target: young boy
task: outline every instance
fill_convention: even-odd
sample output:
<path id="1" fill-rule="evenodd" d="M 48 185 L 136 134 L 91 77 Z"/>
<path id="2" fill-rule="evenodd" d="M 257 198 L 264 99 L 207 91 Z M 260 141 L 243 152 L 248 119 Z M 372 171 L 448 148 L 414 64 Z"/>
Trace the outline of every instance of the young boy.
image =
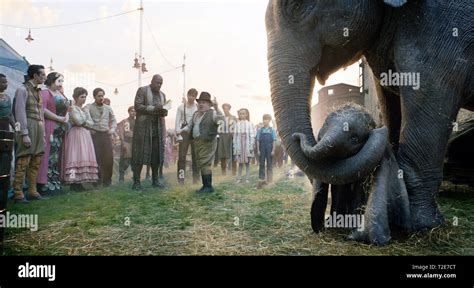
<path id="1" fill-rule="evenodd" d="M 259 156 L 259 187 L 268 183 L 271 183 L 273 179 L 272 166 L 272 158 L 275 154 L 275 147 L 274 143 L 277 139 L 276 132 L 274 128 L 270 127 L 270 124 L 272 117 L 266 113 L 263 117 L 263 128 L 258 129 L 256 137 L 257 143 L 257 153 Z M 266 176 L 265 173 L 265 160 L 266 162 Z M 265 175 L 267 180 L 265 183 Z"/>
<path id="2" fill-rule="evenodd" d="M 211 95 L 207 92 L 202 92 L 197 100 L 198 106 L 198 111 L 195 112 L 192 118 L 190 125 L 186 126 L 183 130 L 189 132 L 192 139 L 194 139 L 195 150 L 198 167 L 201 171 L 201 175 L 203 186 L 197 193 L 210 193 L 214 192 L 214 188 L 212 186 L 212 165 L 214 161 L 215 152 L 217 147 L 217 139 L 216 139 L 219 121 L 223 121 L 225 117 L 223 113 L 220 110 L 216 101 L 217 100 L 211 101 Z M 214 106 L 214 110 L 210 108 Z"/>

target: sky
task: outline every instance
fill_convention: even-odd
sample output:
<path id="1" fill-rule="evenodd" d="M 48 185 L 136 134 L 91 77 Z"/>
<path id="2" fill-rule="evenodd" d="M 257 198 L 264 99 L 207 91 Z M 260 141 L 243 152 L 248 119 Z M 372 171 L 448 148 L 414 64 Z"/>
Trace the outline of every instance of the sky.
<path id="1" fill-rule="evenodd" d="M 270 96 L 267 62 L 267 43 L 264 18 L 268 0 L 225 0 L 213 1 L 193 0 L 179 1 L 144 0 L 143 43 L 143 56 L 149 72 L 142 74 L 142 86 L 148 85 L 153 74 L 161 74 L 165 80 L 162 89 L 173 102 L 173 107 L 167 118 L 167 128 L 173 128 L 177 105 L 181 103 L 184 87 L 182 70 L 183 58 L 186 54 L 186 89 L 195 88 L 199 91 L 207 91 L 217 98 L 218 104 L 231 103 L 233 115 L 239 108 L 249 108 L 252 122 L 258 123 L 264 114 L 273 114 Z M 103 88 L 119 121 L 127 117 L 127 108 L 132 105 L 138 85 L 138 71 L 132 68 L 139 45 L 140 14 L 136 11 L 124 15 L 84 24 L 44 29 L 49 26 L 66 24 L 105 17 L 138 9 L 140 1 L 134 0 L 73 1 L 0 0 L 0 23 L 24 27 L 18 28 L 0 26 L 0 36 L 32 64 L 42 64 L 49 68 L 51 59 L 54 70 L 65 75 L 65 93 L 71 99 L 74 87 L 82 86 L 89 90 L 88 103 L 93 101 L 92 90 L 97 87 Z M 334 74 L 325 84 L 330 85 L 342 82 L 358 86 L 358 68 L 356 64 Z M 28 34 L 28 28 L 32 28 L 32 36 L 35 40 L 29 43 L 24 39 Z M 323 87 L 316 83 L 315 92 Z M 317 104 L 317 97 L 313 97 L 313 104 Z M 116 87 L 120 94 L 113 95 Z"/>

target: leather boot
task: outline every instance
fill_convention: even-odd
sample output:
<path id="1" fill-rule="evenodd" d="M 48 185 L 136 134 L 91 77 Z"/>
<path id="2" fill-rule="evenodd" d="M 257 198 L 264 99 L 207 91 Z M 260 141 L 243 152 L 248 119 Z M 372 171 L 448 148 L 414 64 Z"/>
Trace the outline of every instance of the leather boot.
<path id="1" fill-rule="evenodd" d="M 42 200 L 43 198 L 40 193 L 38 193 L 36 184 L 36 180 L 37 178 L 42 156 L 32 156 L 28 167 L 28 172 L 27 176 L 28 182 L 28 190 L 29 200 Z"/>
<path id="2" fill-rule="evenodd" d="M 208 190 L 209 193 L 215 192 L 215 191 L 212 185 L 212 174 L 206 175 L 207 178 Z"/>
<path id="3" fill-rule="evenodd" d="M 29 164 L 30 158 L 30 156 L 26 156 L 22 157 L 19 157 L 16 161 L 15 174 L 14 183 L 13 181 L 14 195 L 14 202 L 17 203 L 23 203 L 27 202 L 24 196 L 23 189 L 23 185 L 27 168 Z"/>
<path id="4" fill-rule="evenodd" d="M 142 186 L 141 185 L 139 177 L 137 177 L 134 175 L 133 179 L 133 183 L 132 190 L 139 191 L 143 190 Z"/>
<path id="5" fill-rule="evenodd" d="M 206 182 L 205 175 L 201 175 L 202 182 L 203 186 L 195 192 L 200 193 L 206 188 Z"/>
<path id="6" fill-rule="evenodd" d="M 204 185 L 198 192 L 201 193 L 210 193 L 214 192 L 214 188 L 212 186 L 212 174 L 208 174 L 210 175 L 204 175 L 202 176 Z"/>
<path id="7" fill-rule="evenodd" d="M 136 166 L 134 167 L 133 168 L 133 184 L 132 189 L 136 191 L 141 191 L 142 189 L 140 182 L 140 179 L 142 167 L 140 166 Z"/>
<path id="8" fill-rule="evenodd" d="M 164 188 L 164 186 L 159 180 L 159 171 L 158 167 L 152 167 L 152 186 L 158 188 Z"/>

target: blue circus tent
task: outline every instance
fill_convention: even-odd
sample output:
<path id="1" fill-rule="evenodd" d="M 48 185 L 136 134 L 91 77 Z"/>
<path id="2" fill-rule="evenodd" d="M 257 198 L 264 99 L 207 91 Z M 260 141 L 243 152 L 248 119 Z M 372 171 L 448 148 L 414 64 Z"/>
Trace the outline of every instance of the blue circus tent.
<path id="1" fill-rule="evenodd" d="M 29 65 L 28 61 L 12 48 L 5 40 L 0 38 L 0 73 L 6 75 L 8 83 L 8 87 L 5 93 L 13 100 L 15 96 L 16 89 L 24 83 L 27 70 Z M 13 195 L 13 191 L 10 187 L 8 195 L 10 199 Z M 13 170 L 14 164 L 14 160 L 12 160 L 12 175 L 14 175 Z"/>
<path id="2" fill-rule="evenodd" d="M 0 38 L 0 73 L 6 75 L 8 82 L 8 88 L 6 92 L 8 96 L 10 96 L 13 100 L 15 92 L 18 87 L 24 83 L 25 76 L 29 65 L 28 61 L 11 47 L 5 40 Z"/>

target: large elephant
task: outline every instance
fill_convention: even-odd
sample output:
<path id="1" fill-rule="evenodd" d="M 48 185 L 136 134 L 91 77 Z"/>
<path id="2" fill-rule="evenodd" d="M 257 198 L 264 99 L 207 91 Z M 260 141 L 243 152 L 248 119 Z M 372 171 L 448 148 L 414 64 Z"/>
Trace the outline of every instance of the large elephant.
<path id="1" fill-rule="evenodd" d="M 343 184 L 356 182 L 370 167 L 370 157 L 354 157 L 330 163 L 319 161 L 320 153 L 325 153 L 327 143 L 316 144 L 310 121 L 310 106 L 315 78 L 323 85 L 329 76 L 341 68 L 350 65 L 364 56 L 373 71 L 377 84 L 379 101 L 385 126 L 389 129 L 389 139 L 403 174 L 408 193 L 413 227 L 416 230 L 428 229 L 442 224 L 444 220 L 437 206 L 436 197 L 442 180 L 444 155 L 456 116 L 461 106 L 474 111 L 474 81 L 473 77 L 474 35 L 472 27 L 474 11 L 472 0 L 444 1 L 388 0 L 341 0 L 337 1 L 313 0 L 274 0 L 269 2 L 266 15 L 266 22 L 268 41 L 268 59 L 272 99 L 278 129 L 289 155 L 311 180 L 318 179 L 324 183 Z M 410 86 L 382 81 L 386 75 L 406 77 L 410 75 L 419 76 L 419 83 Z M 298 139 L 291 137 L 295 133 L 301 133 L 305 135 L 309 144 L 315 147 L 309 151 L 302 151 Z"/>

